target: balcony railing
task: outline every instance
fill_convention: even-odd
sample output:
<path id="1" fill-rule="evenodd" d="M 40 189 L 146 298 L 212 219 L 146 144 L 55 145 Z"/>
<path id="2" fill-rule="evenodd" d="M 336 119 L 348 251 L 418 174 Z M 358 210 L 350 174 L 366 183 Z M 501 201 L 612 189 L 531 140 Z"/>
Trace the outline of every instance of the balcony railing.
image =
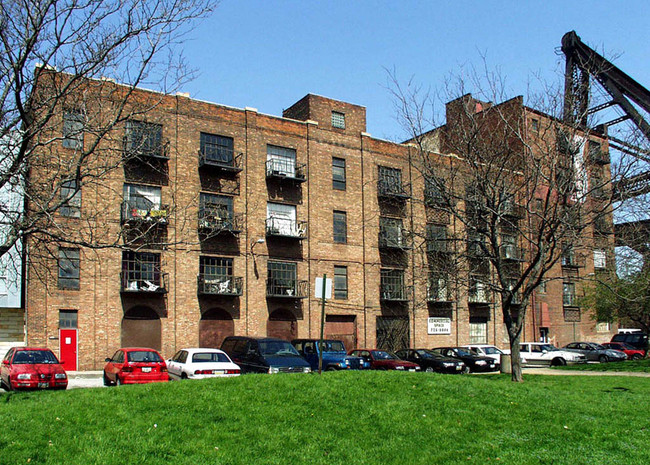
<path id="1" fill-rule="evenodd" d="M 306 181 L 306 164 L 296 164 L 295 160 L 287 159 L 269 159 L 266 163 L 266 177 L 269 178 L 285 179 L 296 182 L 301 183 Z"/>
<path id="2" fill-rule="evenodd" d="M 412 236 L 404 229 L 398 231 L 388 229 L 390 230 L 380 230 L 378 242 L 378 246 L 381 248 L 392 249 L 408 250 L 412 249 Z"/>
<path id="3" fill-rule="evenodd" d="M 121 293 L 163 294 L 168 292 L 168 273 L 161 273 L 157 270 L 151 271 L 142 271 L 132 270 L 130 271 L 123 271 L 120 273 L 121 289 Z"/>
<path id="4" fill-rule="evenodd" d="M 517 204 L 513 202 L 503 202 L 500 206 L 500 211 L 503 216 L 509 217 L 513 219 L 521 219 L 525 217 L 526 211 L 525 207 Z"/>
<path id="5" fill-rule="evenodd" d="M 410 289 L 403 282 L 402 278 L 400 277 L 383 276 L 381 279 L 380 288 L 380 301 L 387 301 L 402 302 L 410 300 Z"/>
<path id="6" fill-rule="evenodd" d="M 509 261 L 524 261 L 524 250 L 517 246 L 510 244 L 502 244 L 500 247 L 500 254 L 502 259 Z"/>
<path id="7" fill-rule="evenodd" d="M 378 190 L 378 197 L 382 198 L 391 199 L 405 200 L 410 198 L 411 196 L 409 192 L 409 186 L 402 183 L 397 183 L 391 179 L 379 179 L 377 188 Z"/>
<path id="8" fill-rule="evenodd" d="M 219 275 L 201 274 L 197 277 L 198 289 L 198 294 L 205 295 L 241 296 L 243 291 L 243 278 L 225 275 Z"/>
<path id="9" fill-rule="evenodd" d="M 266 235 L 268 236 L 281 237 L 301 240 L 306 238 L 307 234 L 307 221 L 298 221 L 285 218 L 266 218 Z"/>
<path id="10" fill-rule="evenodd" d="M 210 233 L 217 234 L 223 232 L 234 234 L 237 234 L 241 232 L 243 219 L 241 215 L 227 215 L 217 209 L 204 208 L 199 210 L 198 224 L 200 231 Z"/>
<path id="11" fill-rule="evenodd" d="M 155 144 L 148 144 L 144 143 L 138 144 L 134 143 L 128 135 L 123 138 L 124 160 L 141 159 L 150 159 L 169 160 L 169 141 L 166 141 Z"/>
<path id="12" fill-rule="evenodd" d="M 199 167 L 209 167 L 220 170 L 234 173 L 243 171 L 242 163 L 243 155 L 242 153 L 235 153 L 232 149 L 220 148 L 219 149 L 207 151 L 199 150 Z"/>
<path id="13" fill-rule="evenodd" d="M 121 209 L 121 223 L 127 223 L 138 222 L 149 223 L 166 224 L 168 217 L 168 206 L 164 205 L 158 207 L 142 208 L 135 203 L 128 201 L 123 201 Z"/>
<path id="14" fill-rule="evenodd" d="M 277 278 L 270 276 L 267 280 L 267 297 L 272 298 L 304 299 L 308 297 L 309 287 L 308 281 L 282 278 Z"/>
<path id="15" fill-rule="evenodd" d="M 430 276 L 427 288 L 427 300 L 430 302 L 452 302 L 451 291 L 449 285 L 450 283 L 446 277 L 434 276 Z"/>
<path id="16" fill-rule="evenodd" d="M 490 294 L 487 283 L 487 277 L 483 277 L 481 278 L 470 278 L 470 284 L 468 292 L 468 303 L 484 304 L 490 302 Z"/>

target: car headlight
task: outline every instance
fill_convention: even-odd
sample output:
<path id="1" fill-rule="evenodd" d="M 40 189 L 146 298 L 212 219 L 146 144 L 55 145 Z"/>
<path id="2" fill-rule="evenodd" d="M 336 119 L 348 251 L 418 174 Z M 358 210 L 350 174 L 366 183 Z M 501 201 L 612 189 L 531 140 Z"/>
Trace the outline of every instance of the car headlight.
<path id="1" fill-rule="evenodd" d="M 444 362 L 443 365 L 445 367 L 451 367 L 455 366 L 455 363 L 451 362 Z"/>
<path id="2" fill-rule="evenodd" d="M 404 366 L 397 366 L 396 369 L 399 370 L 404 370 Z"/>
<path id="3" fill-rule="evenodd" d="M 32 374 L 26 373 L 22 373 L 24 374 L 18 374 L 16 378 L 19 380 L 28 380 L 32 378 Z"/>
<path id="4" fill-rule="evenodd" d="M 268 373 L 272 374 L 276 374 L 279 373 L 279 367 L 276 367 L 273 366 L 269 367 Z"/>
<path id="5" fill-rule="evenodd" d="M 476 365 L 482 366 L 487 365 L 487 362 L 482 360 L 478 360 L 477 362 L 476 360 Z"/>
<path id="6" fill-rule="evenodd" d="M 66 374 L 64 373 L 56 373 L 55 375 L 55 379 L 66 379 Z"/>
<path id="7" fill-rule="evenodd" d="M 338 364 L 341 368 L 345 368 L 349 365 L 349 361 L 346 360 L 346 361 L 341 362 Z"/>
<path id="8" fill-rule="evenodd" d="M 311 367 L 304 367 L 303 371 L 305 372 L 303 373 L 310 373 L 311 371 Z"/>

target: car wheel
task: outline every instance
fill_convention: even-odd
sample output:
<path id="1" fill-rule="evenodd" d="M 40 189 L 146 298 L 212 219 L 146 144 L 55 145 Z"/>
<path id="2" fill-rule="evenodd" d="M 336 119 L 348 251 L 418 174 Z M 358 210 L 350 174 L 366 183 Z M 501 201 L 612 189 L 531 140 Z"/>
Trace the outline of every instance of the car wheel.
<path id="1" fill-rule="evenodd" d="M 103 385 L 106 386 L 111 386 L 112 384 L 112 383 L 108 377 L 106 373 L 107 372 L 103 372 Z"/>
<path id="2" fill-rule="evenodd" d="M 471 371 L 469 366 L 465 366 L 462 372 L 464 374 L 469 374 L 470 372 Z"/>
<path id="3" fill-rule="evenodd" d="M 565 366 L 566 364 L 566 360 L 560 357 L 556 358 L 554 358 L 551 363 L 551 366 Z"/>
<path id="4" fill-rule="evenodd" d="M 181 380 L 187 380 L 188 378 L 187 374 L 184 371 L 181 375 Z"/>
<path id="5" fill-rule="evenodd" d="M 430 373 L 434 372 L 434 371 L 433 367 L 427 367 L 425 370 L 425 371 Z"/>
<path id="6" fill-rule="evenodd" d="M 116 383 L 114 383 L 118 386 L 122 386 L 123 385 L 123 381 L 120 379 L 119 375 L 116 375 Z"/>
<path id="7" fill-rule="evenodd" d="M 638 360 L 642 359 L 642 356 L 639 354 L 633 354 L 632 359 L 633 360 Z"/>
<path id="8" fill-rule="evenodd" d="M 4 386 L 7 392 L 12 391 L 12 388 L 11 381 L 10 377 L 7 378 L 7 382 Z"/>
<path id="9" fill-rule="evenodd" d="M 599 362 L 602 363 L 606 363 L 610 360 L 609 359 L 607 355 L 600 355 L 599 358 Z"/>

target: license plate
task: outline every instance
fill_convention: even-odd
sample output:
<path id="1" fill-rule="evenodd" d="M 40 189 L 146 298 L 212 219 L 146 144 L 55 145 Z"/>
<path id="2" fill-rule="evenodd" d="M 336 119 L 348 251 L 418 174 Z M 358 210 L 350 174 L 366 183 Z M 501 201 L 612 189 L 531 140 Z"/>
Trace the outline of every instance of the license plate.
<path id="1" fill-rule="evenodd" d="M 223 374 L 224 372 L 224 370 L 214 370 L 213 369 L 212 374 Z"/>
<path id="2" fill-rule="evenodd" d="M 38 388 L 47 388 L 49 387 L 49 383 L 45 382 L 39 382 L 38 384 Z"/>
<path id="3" fill-rule="evenodd" d="M 152 368 L 150 367 L 143 367 L 142 370 L 142 372 L 147 373 L 151 372 Z"/>
<path id="4" fill-rule="evenodd" d="M 456 366 L 455 370 L 456 369 L 458 371 L 462 370 L 461 369 L 461 366 Z"/>
<path id="5" fill-rule="evenodd" d="M 409 369 L 408 371 L 413 372 L 417 371 L 414 369 Z"/>

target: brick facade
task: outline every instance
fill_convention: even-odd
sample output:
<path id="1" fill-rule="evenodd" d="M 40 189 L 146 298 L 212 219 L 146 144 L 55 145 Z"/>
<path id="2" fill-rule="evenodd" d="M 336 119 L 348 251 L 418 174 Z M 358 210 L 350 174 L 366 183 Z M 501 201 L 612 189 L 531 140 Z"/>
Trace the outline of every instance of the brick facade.
<path id="1" fill-rule="evenodd" d="M 111 172 L 100 185 L 82 192 L 81 217 L 67 220 L 72 231 L 85 226 L 84 218 L 103 211 L 97 230 L 112 236 L 144 228 L 165 238 L 163 246 L 144 240 L 137 249 L 137 256 L 118 249 L 80 250 L 78 289 L 62 289 L 55 274 L 38 273 L 42 263 L 31 263 L 30 276 L 42 275 L 44 279 L 30 279 L 26 298 L 28 343 L 59 349 L 60 310 L 77 310 L 79 369 L 100 369 L 104 359 L 124 344 L 153 345 L 169 357 L 182 347 L 217 344 L 226 335 L 318 337 L 320 321 L 320 301 L 314 298 L 314 280 L 324 274 L 334 279 L 334 268 L 347 271 L 347 297 L 328 300 L 325 332 L 362 348 L 390 343 L 426 347 L 470 342 L 470 320 L 486 322 L 486 342 L 505 347 L 507 340 L 497 305 L 471 306 L 462 292 L 442 303 L 428 302 L 421 241 L 432 213 L 423 203 L 424 181 L 413 165 L 414 147 L 375 139 L 366 133 L 366 108 L 310 94 L 292 106 L 280 117 L 198 101 L 182 95 L 164 96 L 137 90 L 134 99 L 158 98 L 162 101 L 146 114 L 146 122 L 161 124 L 167 158 Z M 548 325 L 551 340 L 559 344 L 582 338 L 609 340 L 609 334 L 601 336 L 585 311 L 578 322 L 566 322 L 560 281 L 549 283 L 529 312 L 522 340 L 538 340 L 541 323 Z M 160 189 L 159 205 L 142 214 L 140 208 L 123 207 L 125 184 Z M 381 221 L 393 224 L 401 220 L 404 230 L 418 232 L 411 246 L 381 244 Z M 232 148 L 217 149 L 217 160 L 200 159 L 201 133 L 232 139 Z M 404 195 L 381 196 L 380 175 L 400 169 Z M 202 199 L 217 197 L 231 206 L 227 218 L 237 218 L 237 227 L 207 212 Z M 344 243 L 333 239 L 333 211 L 346 213 L 347 229 Z M 449 318 L 451 334 L 433 335 L 427 333 L 428 318 Z M 333 157 L 344 161 L 344 189 L 333 187 Z M 288 165 L 277 162 L 273 150 L 296 155 Z M 280 211 L 277 221 L 268 222 L 268 208 Z M 592 259 L 578 273 L 594 272 Z M 440 164 L 452 163 L 450 156 L 438 155 Z M 382 279 L 391 284 L 380 290 Z M 605 238 L 608 254 L 612 240 Z"/>

